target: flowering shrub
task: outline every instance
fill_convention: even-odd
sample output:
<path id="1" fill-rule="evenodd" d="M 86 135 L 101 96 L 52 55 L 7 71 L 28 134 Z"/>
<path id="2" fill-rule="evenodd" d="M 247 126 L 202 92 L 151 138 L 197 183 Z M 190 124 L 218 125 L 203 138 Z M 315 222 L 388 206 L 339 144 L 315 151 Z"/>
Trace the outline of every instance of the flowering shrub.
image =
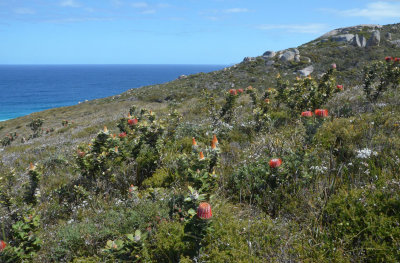
<path id="1" fill-rule="evenodd" d="M 0 253 L 0 262 L 32 262 L 32 259 L 41 248 L 42 240 L 38 237 L 37 233 L 39 228 L 40 222 L 40 217 L 34 214 L 29 214 L 19 221 L 12 225 L 12 238 L 9 242 L 8 246 Z M 33 213 L 33 211 L 28 212 Z"/>
<path id="2" fill-rule="evenodd" d="M 30 135 L 30 138 L 36 138 L 40 136 L 43 131 L 42 129 L 41 131 L 42 124 L 43 126 L 44 121 L 43 119 L 37 118 L 38 119 L 31 120 L 31 122 L 26 126 L 30 127 L 34 134 Z"/>
<path id="3" fill-rule="evenodd" d="M 275 98 L 277 101 L 278 108 L 280 104 L 286 104 L 290 109 L 292 114 L 295 115 L 299 114 L 306 109 L 315 109 L 325 104 L 335 92 L 339 92 L 341 90 L 336 87 L 335 75 L 336 69 L 331 67 L 320 79 L 317 80 L 310 77 L 304 78 L 298 78 L 291 86 L 288 81 L 283 80 L 280 75 L 277 76 L 276 93 Z"/>
<path id="4" fill-rule="evenodd" d="M 373 63 L 364 69 L 364 76 L 363 87 L 366 98 L 371 102 L 376 102 L 383 92 L 390 88 L 397 89 L 400 83 L 400 65 L 397 61 L 393 61 L 392 57 L 385 57 L 386 63 L 381 61 Z"/>
<path id="5" fill-rule="evenodd" d="M 39 182 L 41 177 L 41 173 L 39 172 L 37 168 L 34 164 L 30 163 L 28 173 L 30 180 L 30 181 L 25 194 L 25 198 L 24 198 L 26 203 L 36 205 L 38 197 L 40 197 Z"/>

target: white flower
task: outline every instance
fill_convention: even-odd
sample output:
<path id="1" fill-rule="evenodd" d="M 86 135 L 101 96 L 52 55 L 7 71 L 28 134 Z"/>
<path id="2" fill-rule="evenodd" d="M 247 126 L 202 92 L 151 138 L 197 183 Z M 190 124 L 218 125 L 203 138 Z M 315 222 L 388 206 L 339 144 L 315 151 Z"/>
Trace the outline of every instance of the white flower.
<path id="1" fill-rule="evenodd" d="M 371 155 L 376 156 L 379 154 L 375 151 L 373 151 L 367 148 L 363 148 L 365 149 L 359 150 L 356 151 L 357 155 L 356 157 L 362 159 L 368 159 Z"/>

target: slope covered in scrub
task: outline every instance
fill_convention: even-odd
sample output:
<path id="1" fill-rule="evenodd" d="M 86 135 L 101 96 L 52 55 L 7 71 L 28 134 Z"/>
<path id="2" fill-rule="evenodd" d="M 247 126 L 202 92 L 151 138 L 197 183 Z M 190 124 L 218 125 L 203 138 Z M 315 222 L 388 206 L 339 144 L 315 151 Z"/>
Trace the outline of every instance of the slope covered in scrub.
<path id="1" fill-rule="evenodd" d="M 270 58 L 258 57 L 217 72 L 197 74 L 168 83 L 131 90 L 117 96 L 91 101 L 80 105 L 49 110 L 1 123 L 2 149 L 0 171 L 0 262 L 311 262 L 399 262 L 400 184 L 399 172 L 400 158 L 400 92 L 400 65 L 399 52 L 394 43 L 382 38 L 379 46 L 357 47 L 348 43 L 336 42 L 324 36 L 298 48 L 299 54 L 312 60 L 286 61 L 282 58 L 283 51 Z M 392 40 L 397 36 L 397 24 L 378 28 L 384 36 L 390 30 Z M 371 37 L 370 28 L 360 27 L 346 33 Z M 308 77 L 295 76 L 309 62 L 315 71 Z"/>

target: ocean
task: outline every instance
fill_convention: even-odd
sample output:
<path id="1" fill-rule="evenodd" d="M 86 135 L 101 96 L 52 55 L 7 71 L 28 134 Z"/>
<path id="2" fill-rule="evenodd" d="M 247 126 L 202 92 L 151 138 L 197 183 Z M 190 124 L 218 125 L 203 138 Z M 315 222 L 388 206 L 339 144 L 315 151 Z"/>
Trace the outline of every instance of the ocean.
<path id="1" fill-rule="evenodd" d="M 224 68 L 226 65 L 0 65 L 0 121 L 14 118 L 35 112 L 57 107 L 74 105 L 87 100 L 97 99 L 119 94 L 129 89 L 136 88 L 148 85 L 164 83 L 176 79 L 182 74 L 187 75 L 202 72 L 206 73 Z"/>

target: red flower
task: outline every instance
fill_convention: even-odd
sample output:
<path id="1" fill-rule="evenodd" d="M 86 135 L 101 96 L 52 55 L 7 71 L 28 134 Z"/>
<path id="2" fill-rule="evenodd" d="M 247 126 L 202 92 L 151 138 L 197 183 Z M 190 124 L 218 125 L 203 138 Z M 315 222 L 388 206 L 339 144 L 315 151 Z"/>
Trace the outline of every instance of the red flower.
<path id="1" fill-rule="evenodd" d="M 321 117 L 327 117 L 328 115 L 328 110 L 324 109 L 316 109 L 315 111 L 315 115 Z"/>
<path id="2" fill-rule="evenodd" d="M 131 184 L 128 190 L 130 192 L 128 193 L 133 193 L 135 189 L 134 185 L 132 184 Z"/>
<path id="3" fill-rule="evenodd" d="M 237 95 L 237 90 L 235 89 L 230 89 L 229 91 L 230 95 L 234 95 L 233 96 Z"/>
<path id="4" fill-rule="evenodd" d="M 215 134 L 214 133 L 212 141 L 216 144 L 218 144 L 218 140 Z"/>
<path id="5" fill-rule="evenodd" d="M 268 104 L 270 103 L 270 99 L 267 98 L 263 101 Z"/>
<path id="6" fill-rule="evenodd" d="M 399 62 L 400 60 L 400 58 L 396 57 L 394 60 L 395 62 Z"/>
<path id="7" fill-rule="evenodd" d="M 337 85 L 337 87 L 339 90 L 343 90 L 343 85 Z"/>
<path id="8" fill-rule="evenodd" d="M 282 163 L 282 160 L 278 158 L 274 158 L 276 159 L 271 159 L 269 162 L 270 169 L 271 168 L 275 168 L 279 167 Z"/>
<path id="9" fill-rule="evenodd" d="M 125 138 L 127 136 L 126 132 L 123 132 L 119 134 L 120 139 L 121 138 Z"/>
<path id="10" fill-rule="evenodd" d="M 201 202 L 203 203 L 200 203 L 198 208 L 197 211 L 197 216 L 202 219 L 208 219 L 212 217 L 212 213 L 210 204 L 205 202 Z"/>
<path id="11" fill-rule="evenodd" d="M 128 123 L 130 126 L 135 125 L 139 122 L 138 121 L 137 118 L 133 118 L 135 119 L 128 119 Z"/>
<path id="12" fill-rule="evenodd" d="M 77 152 L 78 156 L 82 158 L 83 157 L 85 156 L 85 152 L 78 150 Z"/>
<path id="13" fill-rule="evenodd" d="M 7 245 L 3 240 L 0 240 L 0 252 L 4 250 Z"/>
<path id="14" fill-rule="evenodd" d="M 336 69 L 337 67 L 335 63 L 334 63 L 330 66 L 332 66 L 332 69 Z"/>
<path id="15" fill-rule="evenodd" d="M 216 148 L 216 143 L 213 141 L 211 141 L 211 148 L 214 149 Z"/>
<path id="16" fill-rule="evenodd" d="M 237 92 L 239 93 L 243 93 L 243 89 L 238 89 Z"/>
<path id="17" fill-rule="evenodd" d="M 204 155 L 202 151 L 200 151 L 199 156 L 199 160 L 204 160 L 205 159 Z"/>
<path id="18" fill-rule="evenodd" d="M 192 137 L 192 146 L 197 146 L 197 143 L 194 137 Z"/>
<path id="19" fill-rule="evenodd" d="M 387 56 L 386 55 L 385 59 L 388 63 L 389 62 L 393 60 L 393 57 Z"/>
<path id="20" fill-rule="evenodd" d="M 301 116 L 304 117 L 312 117 L 313 116 L 313 112 L 311 111 L 305 111 L 301 113 Z"/>

